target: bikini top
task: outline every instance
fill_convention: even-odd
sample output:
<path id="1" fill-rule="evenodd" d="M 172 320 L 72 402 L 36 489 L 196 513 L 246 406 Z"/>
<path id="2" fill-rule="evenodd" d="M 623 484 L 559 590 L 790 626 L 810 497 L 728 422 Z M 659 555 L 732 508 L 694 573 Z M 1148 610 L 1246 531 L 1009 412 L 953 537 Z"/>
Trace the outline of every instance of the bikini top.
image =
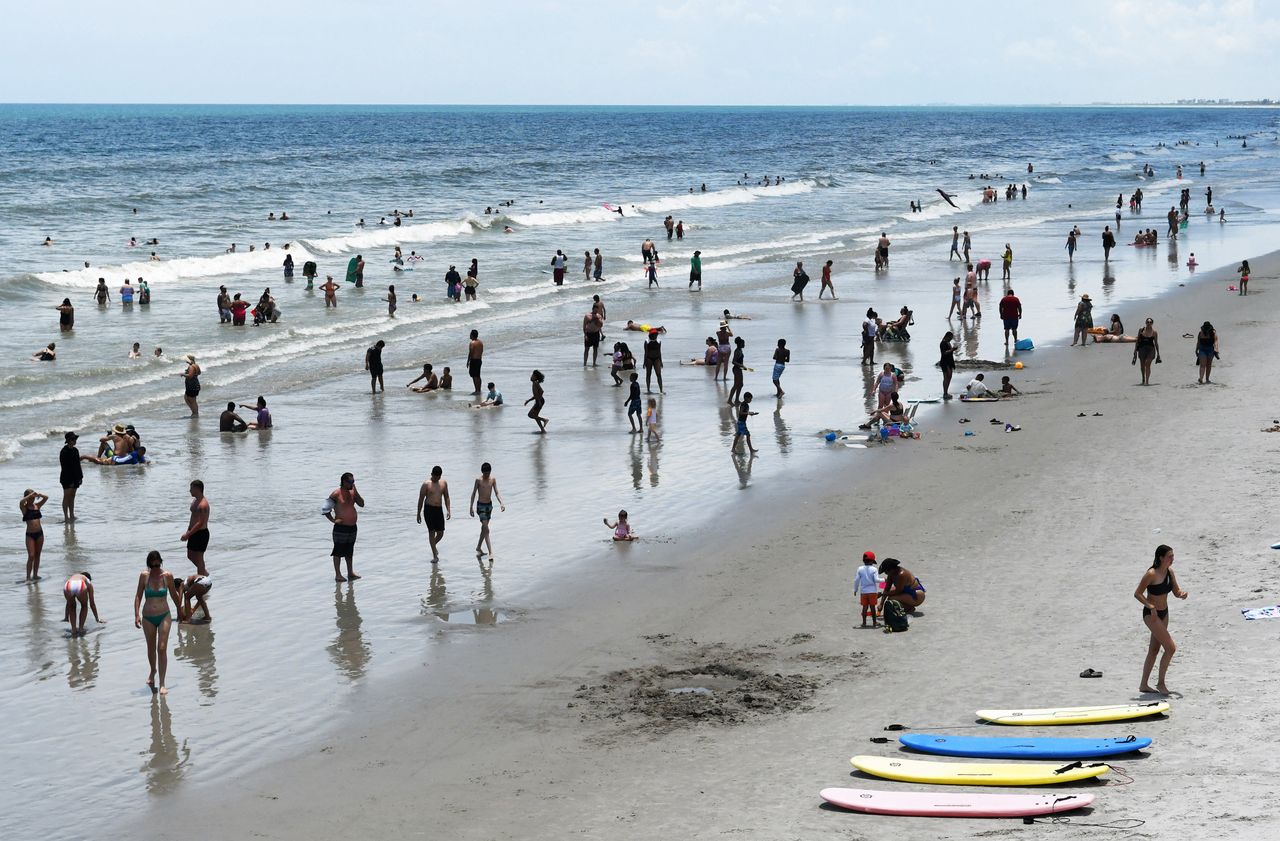
<path id="1" fill-rule="evenodd" d="M 23 511 L 23 522 L 37 520 L 42 519 L 42 512 L 38 509 L 33 507 Z"/>
<path id="2" fill-rule="evenodd" d="M 152 590 L 144 584 L 144 598 L 163 598 L 167 597 L 169 592 L 167 588 L 168 587 L 157 590 Z"/>
<path id="3" fill-rule="evenodd" d="M 1162 582 L 1149 584 L 1147 588 L 1147 594 L 1152 596 L 1161 595 L 1165 595 L 1171 592 L 1174 586 L 1174 581 L 1172 573 L 1168 573 Z"/>

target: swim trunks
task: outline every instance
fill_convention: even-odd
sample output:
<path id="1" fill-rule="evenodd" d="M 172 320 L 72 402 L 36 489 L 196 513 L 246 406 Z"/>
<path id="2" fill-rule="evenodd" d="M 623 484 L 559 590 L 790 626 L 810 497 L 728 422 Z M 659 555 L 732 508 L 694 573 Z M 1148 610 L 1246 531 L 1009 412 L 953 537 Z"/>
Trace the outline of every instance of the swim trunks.
<path id="1" fill-rule="evenodd" d="M 198 377 L 191 377 L 186 380 L 185 389 L 185 395 L 189 397 L 194 397 L 198 396 L 201 390 L 201 386 Z"/>
<path id="2" fill-rule="evenodd" d="M 628 408 L 628 415 L 634 414 L 639 415 L 642 413 L 641 402 L 638 398 L 630 401 Z"/>
<path id="3" fill-rule="evenodd" d="M 785 364 L 780 362 L 776 362 L 773 367 L 772 379 L 775 381 L 779 380 L 785 369 Z"/>
<path id="4" fill-rule="evenodd" d="M 866 607 L 875 607 L 878 601 L 878 595 L 873 593 L 860 594 L 860 605 Z"/>
<path id="5" fill-rule="evenodd" d="M 739 435 L 744 436 L 748 434 L 746 422 L 741 420 L 736 422 L 736 434 Z"/>
<path id="6" fill-rule="evenodd" d="M 444 509 L 439 506 L 434 506 L 428 505 L 424 507 L 424 518 L 427 528 L 432 531 L 445 531 L 445 522 Z"/>
<path id="7" fill-rule="evenodd" d="M 491 518 L 493 507 L 492 503 L 480 502 L 476 502 L 476 513 L 481 522 L 488 522 Z"/>
<path id="8" fill-rule="evenodd" d="M 482 363 L 483 362 L 482 358 L 472 358 L 467 360 L 468 372 L 470 377 L 479 377 L 481 373 Z"/>
<path id="9" fill-rule="evenodd" d="M 589 349 L 598 348 L 600 341 L 600 333 L 596 332 L 594 333 L 588 332 L 584 334 L 584 346 Z"/>
<path id="10" fill-rule="evenodd" d="M 202 528 L 191 535 L 187 541 L 188 551 L 195 552 L 202 552 L 206 551 L 210 538 L 210 534 L 208 528 Z"/>
<path id="11" fill-rule="evenodd" d="M 1009 330 L 1016 330 L 1020 320 L 1016 318 L 1004 318 L 1003 323 L 1004 329 Z"/>
<path id="12" fill-rule="evenodd" d="M 334 524 L 332 535 L 333 545 L 331 556 L 352 558 L 357 535 L 357 525 Z"/>

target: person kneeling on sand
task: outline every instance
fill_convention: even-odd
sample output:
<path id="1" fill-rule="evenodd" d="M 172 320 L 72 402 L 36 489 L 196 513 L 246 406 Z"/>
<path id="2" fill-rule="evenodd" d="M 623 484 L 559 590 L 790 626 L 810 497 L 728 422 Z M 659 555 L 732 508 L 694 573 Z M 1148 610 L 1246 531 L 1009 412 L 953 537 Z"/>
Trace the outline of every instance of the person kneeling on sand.
<path id="1" fill-rule="evenodd" d="M 995 396 L 985 384 L 984 380 L 986 376 L 982 373 L 978 373 L 968 384 L 965 391 L 965 396 L 972 398 L 975 397 L 988 397 Z"/>
<path id="2" fill-rule="evenodd" d="M 885 588 L 881 596 L 880 606 L 882 614 L 885 602 L 892 600 L 898 602 L 909 613 L 914 613 L 916 608 L 925 601 L 925 589 L 917 577 L 901 565 L 899 560 L 887 557 L 879 566 L 879 573 L 885 577 Z"/>
<path id="3" fill-rule="evenodd" d="M 631 528 L 628 519 L 628 514 L 626 510 L 619 510 L 616 523 L 610 523 L 607 517 L 603 519 L 604 524 L 614 530 L 613 539 L 615 542 L 622 541 L 635 541 L 637 537 Z"/>

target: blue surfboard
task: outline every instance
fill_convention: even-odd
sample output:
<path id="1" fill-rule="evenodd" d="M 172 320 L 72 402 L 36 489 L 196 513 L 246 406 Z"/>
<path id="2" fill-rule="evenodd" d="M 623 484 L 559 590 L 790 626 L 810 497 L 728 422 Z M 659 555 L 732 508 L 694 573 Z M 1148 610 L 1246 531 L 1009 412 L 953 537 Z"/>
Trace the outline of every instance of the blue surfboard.
<path id="1" fill-rule="evenodd" d="M 1035 738 L 958 736 L 921 733 L 904 733 L 899 736 L 900 743 L 907 748 L 925 753 L 954 756 L 1011 759 L 1086 759 L 1124 754 L 1148 748 L 1152 742 L 1151 738 L 1130 736 L 1119 738 L 1073 738 L 1053 737 Z"/>

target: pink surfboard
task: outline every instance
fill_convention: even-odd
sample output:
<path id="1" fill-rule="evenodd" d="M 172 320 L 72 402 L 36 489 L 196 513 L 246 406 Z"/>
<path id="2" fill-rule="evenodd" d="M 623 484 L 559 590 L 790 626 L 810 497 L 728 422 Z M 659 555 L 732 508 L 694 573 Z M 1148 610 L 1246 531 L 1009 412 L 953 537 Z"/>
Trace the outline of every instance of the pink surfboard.
<path id="1" fill-rule="evenodd" d="M 1094 794 L 1061 792 L 994 794 L 944 791 L 934 792 L 885 791 L 848 788 L 825 788 L 820 793 L 821 798 L 832 805 L 859 812 L 886 815 L 948 817 L 1020 817 L 1045 815 L 1069 811 L 1089 806 L 1094 800 Z"/>

